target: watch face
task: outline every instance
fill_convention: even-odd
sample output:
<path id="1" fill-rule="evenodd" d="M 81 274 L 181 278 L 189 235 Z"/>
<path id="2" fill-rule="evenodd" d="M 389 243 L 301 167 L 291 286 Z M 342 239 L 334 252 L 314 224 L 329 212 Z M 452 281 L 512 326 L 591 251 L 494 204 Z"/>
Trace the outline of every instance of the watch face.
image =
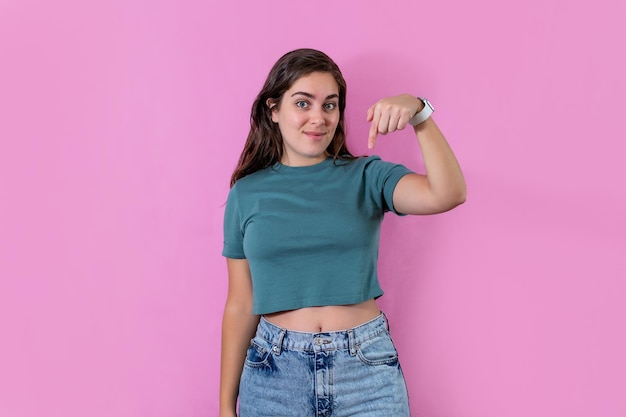
<path id="1" fill-rule="evenodd" d="M 435 110 L 431 103 L 426 98 L 422 97 L 417 97 L 425 104 L 423 105 L 427 106 L 433 111 Z"/>

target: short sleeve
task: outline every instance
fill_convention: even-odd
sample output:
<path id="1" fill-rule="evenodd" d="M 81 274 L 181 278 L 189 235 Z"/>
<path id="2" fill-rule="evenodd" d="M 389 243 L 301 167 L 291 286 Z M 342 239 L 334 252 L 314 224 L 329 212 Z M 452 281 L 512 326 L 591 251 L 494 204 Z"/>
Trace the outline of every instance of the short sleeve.
<path id="1" fill-rule="evenodd" d="M 243 248 L 243 233 L 241 209 L 235 185 L 229 193 L 226 205 L 224 217 L 224 241 L 222 255 L 225 257 L 237 259 L 245 259 L 246 257 Z"/>
<path id="2" fill-rule="evenodd" d="M 405 215 L 396 211 L 393 205 L 393 195 L 396 185 L 402 177 L 413 172 L 403 165 L 389 162 L 383 161 L 377 156 L 371 156 L 366 159 L 365 174 L 372 194 L 375 199 L 379 199 L 384 211 L 391 211 L 396 214 L 401 215 Z"/>

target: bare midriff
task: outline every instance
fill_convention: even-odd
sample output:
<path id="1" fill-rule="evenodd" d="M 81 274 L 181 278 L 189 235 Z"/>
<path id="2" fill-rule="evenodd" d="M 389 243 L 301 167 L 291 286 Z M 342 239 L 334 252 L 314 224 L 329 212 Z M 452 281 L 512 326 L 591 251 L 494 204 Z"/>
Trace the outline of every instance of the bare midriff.
<path id="1" fill-rule="evenodd" d="M 372 299 L 359 304 L 334 306 L 309 307 L 293 310 L 274 313 L 264 315 L 265 319 L 276 326 L 295 331 L 316 333 L 321 332 L 330 332 L 350 329 L 367 322 L 377 317 L 381 313 L 375 301 Z"/>

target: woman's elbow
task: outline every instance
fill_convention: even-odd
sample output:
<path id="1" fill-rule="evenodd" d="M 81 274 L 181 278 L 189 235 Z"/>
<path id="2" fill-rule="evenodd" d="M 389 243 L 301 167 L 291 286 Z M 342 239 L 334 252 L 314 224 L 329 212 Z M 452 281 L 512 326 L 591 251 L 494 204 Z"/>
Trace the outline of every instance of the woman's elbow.
<path id="1" fill-rule="evenodd" d="M 462 204 L 466 202 L 467 196 L 467 191 L 465 186 L 463 186 L 461 190 L 457 193 L 455 207 Z"/>
<path id="2" fill-rule="evenodd" d="M 446 197 L 440 200 L 437 208 L 435 211 L 440 213 L 449 211 L 459 206 L 465 202 L 467 197 L 466 193 L 466 189 L 464 187 L 453 193 L 448 194 Z"/>

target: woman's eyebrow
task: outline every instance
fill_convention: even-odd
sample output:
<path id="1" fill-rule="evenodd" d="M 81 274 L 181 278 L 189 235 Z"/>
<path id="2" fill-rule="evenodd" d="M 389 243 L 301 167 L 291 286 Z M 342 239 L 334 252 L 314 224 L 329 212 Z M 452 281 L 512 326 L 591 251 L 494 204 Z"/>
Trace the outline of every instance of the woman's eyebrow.
<path id="1" fill-rule="evenodd" d="M 302 95 L 312 99 L 316 98 L 312 94 L 305 92 L 299 91 L 292 94 L 291 97 L 298 95 Z M 328 96 L 327 95 L 326 100 L 339 97 L 338 94 L 332 94 Z"/>

